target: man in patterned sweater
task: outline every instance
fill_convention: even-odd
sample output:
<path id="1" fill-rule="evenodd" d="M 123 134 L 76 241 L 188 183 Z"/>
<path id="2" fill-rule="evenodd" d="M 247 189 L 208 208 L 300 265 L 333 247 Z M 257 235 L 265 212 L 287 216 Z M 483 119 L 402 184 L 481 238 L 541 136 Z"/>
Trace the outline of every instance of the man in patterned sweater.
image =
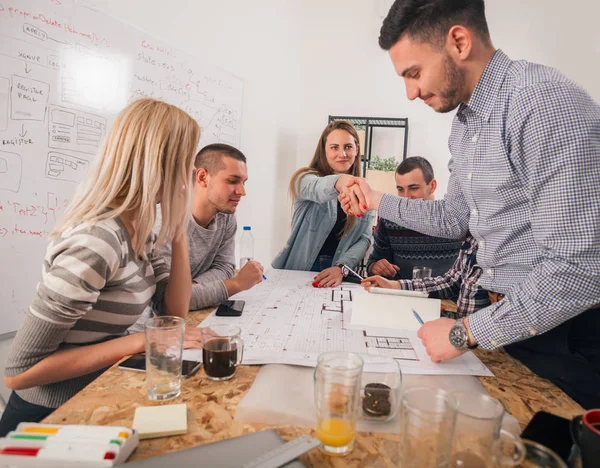
<path id="1" fill-rule="evenodd" d="M 469 233 L 460 248 L 458 256 L 450 269 L 443 275 L 418 279 L 408 280 L 402 279 L 398 281 L 385 279 L 381 276 L 372 276 L 364 279 L 362 284 L 366 289 L 375 286 L 384 288 L 423 291 L 429 293 L 429 298 L 450 299 L 456 298 L 456 312 L 443 312 L 442 316 L 453 318 L 460 318 L 465 317 L 484 307 L 489 306 L 491 302 L 487 291 L 477 283 L 483 271 L 476 261 L 476 255 L 478 246 L 476 239 Z"/>
<path id="2" fill-rule="evenodd" d="M 415 265 L 431 267 L 433 276 L 441 275 L 451 267 L 456 258 L 461 245 L 460 241 L 430 236 L 405 228 L 380 217 L 374 236 L 374 247 L 367 264 L 367 270 L 370 275 L 380 275 L 386 278 L 399 280 L 412 278 L 412 270 Z M 431 200 L 435 199 L 435 192 L 437 185 L 431 164 L 423 157 L 408 157 L 397 167 L 395 175 L 398 195 L 405 198 Z"/>

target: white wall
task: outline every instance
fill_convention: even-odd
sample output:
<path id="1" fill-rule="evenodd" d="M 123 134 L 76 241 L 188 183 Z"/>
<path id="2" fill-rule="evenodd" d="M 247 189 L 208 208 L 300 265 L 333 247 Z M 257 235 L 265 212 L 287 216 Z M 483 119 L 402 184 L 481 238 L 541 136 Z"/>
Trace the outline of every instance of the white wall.
<path id="1" fill-rule="evenodd" d="M 409 154 L 424 156 L 432 162 L 440 185 L 439 197 L 445 192 L 447 181 L 447 141 L 452 115 L 438 115 L 420 102 L 410 102 L 406 99 L 402 80 L 395 75 L 387 54 L 378 48 L 377 39 L 382 19 L 379 14 L 381 4 L 389 0 L 368 1 L 362 0 L 172 0 L 168 2 L 156 0 L 89 0 L 99 9 L 141 28 L 172 45 L 238 75 L 245 80 L 242 141 L 241 148 L 249 158 L 248 195 L 239 208 L 238 223 L 252 225 L 257 259 L 268 265 L 288 236 L 291 210 L 286 191 L 290 176 L 296 168 L 308 163 L 329 114 L 371 116 L 409 117 Z M 487 0 L 487 15 L 494 43 L 514 58 L 523 58 L 555 66 L 586 88 L 600 103 L 600 29 L 596 24 L 600 11 L 597 0 L 573 0 L 567 3 L 556 0 Z M 0 365 L 4 358 L 6 343 L 0 343 Z"/>

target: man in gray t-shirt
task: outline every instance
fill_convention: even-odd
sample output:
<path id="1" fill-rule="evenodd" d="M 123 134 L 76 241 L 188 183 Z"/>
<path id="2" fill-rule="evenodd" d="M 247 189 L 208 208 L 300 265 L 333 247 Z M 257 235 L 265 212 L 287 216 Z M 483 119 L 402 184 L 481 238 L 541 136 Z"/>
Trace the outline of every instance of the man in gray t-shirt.
<path id="1" fill-rule="evenodd" d="M 245 157 L 240 150 L 225 144 L 212 144 L 203 148 L 195 158 L 195 181 L 192 219 L 190 220 L 187 231 L 188 237 L 191 273 L 193 286 L 190 310 L 195 310 L 220 303 L 236 293 L 249 289 L 263 280 L 263 266 L 258 262 L 251 260 L 234 277 L 235 261 L 235 244 L 236 222 L 234 214 L 241 199 L 246 194 L 244 185 L 248 177 Z M 170 263 L 170 244 L 162 249 L 166 262 Z"/>
<path id="2" fill-rule="evenodd" d="M 235 276 L 235 237 L 237 225 L 234 214 L 241 199 L 245 194 L 244 185 L 248 177 L 245 157 L 240 150 L 225 144 L 212 144 L 205 147 L 197 154 L 195 162 L 193 211 L 187 231 L 191 273 L 193 283 L 190 310 L 196 310 L 223 302 L 236 293 L 249 289 L 263 280 L 263 266 L 258 262 L 249 260 Z M 131 332 L 143 330 L 143 325 L 151 313 L 149 307 L 129 330 Z M 171 261 L 171 244 L 166 244 L 160 251 L 169 269 Z M 161 218 L 159 210 L 154 228 L 156 234 L 160 230 Z"/>

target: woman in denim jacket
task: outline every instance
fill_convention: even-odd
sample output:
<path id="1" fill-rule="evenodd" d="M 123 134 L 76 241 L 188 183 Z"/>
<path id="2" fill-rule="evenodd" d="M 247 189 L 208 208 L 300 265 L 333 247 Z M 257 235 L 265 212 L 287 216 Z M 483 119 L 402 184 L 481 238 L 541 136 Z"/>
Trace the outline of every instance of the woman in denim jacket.
<path id="1" fill-rule="evenodd" d="M 308 167 L 301 168 L 292 177 L 290 184 L 290 193 L 294 202 L 294 208 L 291 234 L 285 246 L 272 262 L 272 266 L 279 269 L 300 270 L 319 272 L 314 279 L 323 287 L 334 287 L 339 285 L 343 278 L 341 266 L 345 264 L 353 270 L 360 264 L 370 244 L 374 214 L 370 212 L 360 217 L 346 216 L 341 207 L 337 198 L 342 188 L 354 177 L 360 177 L 359 139 L 355 128 L 351 123 L 344 121 L 333 121 L 325 128 L 320 138 L 314 155 Z"/>

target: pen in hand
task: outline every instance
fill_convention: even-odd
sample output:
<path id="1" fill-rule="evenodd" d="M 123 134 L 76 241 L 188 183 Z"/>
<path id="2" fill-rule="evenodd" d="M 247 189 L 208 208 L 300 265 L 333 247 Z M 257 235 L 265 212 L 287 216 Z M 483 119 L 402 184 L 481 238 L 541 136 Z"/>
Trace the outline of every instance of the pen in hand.
<path id="1" fill-rule="evenodd" d="M 412 310 L 414 315 L 418 322 L 422 325 L 424 325 L 424 321 L 423 320 L 417 312 L 413 309 Z"/>

